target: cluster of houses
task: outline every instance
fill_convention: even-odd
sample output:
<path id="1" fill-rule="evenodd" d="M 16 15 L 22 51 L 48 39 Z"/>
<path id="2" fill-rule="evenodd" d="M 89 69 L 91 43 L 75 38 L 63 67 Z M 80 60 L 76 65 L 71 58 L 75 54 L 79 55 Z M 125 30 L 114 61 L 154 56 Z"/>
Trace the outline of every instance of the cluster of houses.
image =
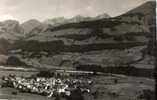
<path id="1" fill-rule="evenodd" d="M 92 80 L 87 80 L 89 79 L 82 78 L 66 77 L 67 78 L 51 77 L 48 78 L 44 77 L 26 77 L 28 78 L 22 77 L 18 77 L 14 75 L 8 75 L 10 76 L 6 76 L 2 77 L 2 87 L 8 87 L 15 88 L 22 92 L 32 93 L 37 94 L 43 95 L 48 97 L 52 97 L 57 94 L 65 96 L 70 96 L 72 91 L 79 88 L 82 93 L 85 92 L 90 92 L 90 88 L 92 84 Z"/>

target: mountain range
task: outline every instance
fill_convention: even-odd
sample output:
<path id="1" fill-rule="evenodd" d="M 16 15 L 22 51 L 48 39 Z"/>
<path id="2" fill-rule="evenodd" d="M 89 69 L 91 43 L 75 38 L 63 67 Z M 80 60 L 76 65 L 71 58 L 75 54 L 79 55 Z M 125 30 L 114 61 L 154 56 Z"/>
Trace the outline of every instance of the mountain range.
<path id="1" fill-rule="evenodd" d="M 152 54 L 153 42 L 153 34 L 155 34 L 156 25 L 155 24 L 155 11 L 156 3 L 152 1 L 149 1 L 129 11 L 124 14 L 115 17 L 111 17 L 107 14 L 103 14 L 95 17 L 83 17 L 79 15 L 69 19 L 62 17 L 47 20 L 43 22 L 38 21 L 33 19 L 23 23 L 24 24 L 20 24 L 16 21 L 11 21 L 11 20 L 0 23 L 0 57 L 1 55 L 0 63 L 4 65 L 19 66 L 31 66 L 37 68 L 41 68 L 52 67 L 56 66 L 62 68 L 62 67 L 69 68 L 73 68 L 76 64 L 87 65 L 95 65 L 104 67 L 107 66 L 118 66 L 125 65 L 134 64 L 139 62 L 150 63 L 153 53 Z"/>

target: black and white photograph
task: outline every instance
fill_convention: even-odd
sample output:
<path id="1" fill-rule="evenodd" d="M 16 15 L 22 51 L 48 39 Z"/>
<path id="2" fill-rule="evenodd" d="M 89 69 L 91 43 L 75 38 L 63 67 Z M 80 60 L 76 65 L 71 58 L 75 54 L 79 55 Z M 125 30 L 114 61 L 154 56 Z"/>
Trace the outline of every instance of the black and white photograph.
<path id="1" fill-rule="evenodd" d="M 157 100 L 157 75 L 157 53 L 156 14 L 156 0 L 0 0 L 0 100 Z"/>

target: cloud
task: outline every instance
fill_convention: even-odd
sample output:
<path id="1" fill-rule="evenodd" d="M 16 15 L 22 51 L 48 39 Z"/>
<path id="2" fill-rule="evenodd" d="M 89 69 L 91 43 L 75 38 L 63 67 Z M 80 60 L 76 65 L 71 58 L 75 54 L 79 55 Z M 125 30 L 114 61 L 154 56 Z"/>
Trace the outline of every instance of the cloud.
<path id="1" fill-rule="evenodd" d="M 7 19 L 13 20 L 17 20 L 17 19 L 10 15 L 1 15 L 0 17 L 0 21 L 9 20 Z"/>

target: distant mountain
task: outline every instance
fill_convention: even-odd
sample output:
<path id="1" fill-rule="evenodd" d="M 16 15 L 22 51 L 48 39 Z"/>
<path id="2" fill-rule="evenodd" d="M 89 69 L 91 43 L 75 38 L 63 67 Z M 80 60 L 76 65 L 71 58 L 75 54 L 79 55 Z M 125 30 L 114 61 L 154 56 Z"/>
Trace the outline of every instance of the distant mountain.
<path id="1" fill-rule="evenodd" d="M 8 51 L 12 58 L 18 59 L 23 62 L 27 64 L 38 68 L 58 66 L 63 67 L 71 68 L 78 64 L 84 65 L 108 66 L 117 66 L 133 64 L 144 60 L 147 55 L 151 56 L 152 46 L 147 44 L 152 44 L 152 39 L 155 28 L 155 24 L 153 21 L 155 17 L 155 2 L 146 2 L 146 3 L 126 13 L 116 17 L 112 18 L 105 14 L 98 16 L 95 18 L 77 16 L 70 19 L 66 19 L 62 17 L 60 18 L 51 19 L 46 22 L 33 25 L 35 27 L 30 29 L 31 31 L 28 32 L 29 36 L 20 40 L 16 41 Z M 9 59 L 7 64 L 12 64 L 14 63 L 9 63 Z M 145 9 L 143 12 L 143 8 Z M 39 22 L 33 21 L 37 23 Z"/>
<path id="2" fill-rule="evenodd" d="M 104 14 L 96 16 L 97 17 L 86 17 L 79 15 L 77 15 L 69 19 L 67 19 L 63 17 L 62 17 L 51 19 L 46 20 L 44 23 L 49 24 L 54 26 L 58 26 L 63 24 L 74 23 L 78 23 L 84 21 L 88 21 L 100 19 L 105 18 L 110 18 L 110 16 L 108 14 L 104 13 Z"/>
<path id="3" fill-rule="evenodd" d="M 66 19 L 63 17 L 59 17 L 57 18 L 49 19 L 43 22 L 46 24 L 49 24 L 55 26 L 62 24 L 67 23 L 67 19 Z"/>
<path id="4" fill-rule="evenodd" d="M 21 24 L 21 25 L 24 30 L 25 35 L 26 34 L 29 33 L 35 28 L 43 24 L 37 20 L 33 19 L 32 19 L 30 20 L 29 20 Z"/>
<path id="5" fill-rule="evenodd" d="M 7 20 L 3 22 L 0 22 L 0 39 L 4 39 L 12 41 L 17 40 L 24 35 L 24 33 L 23 35 L 24 31 L 22 27 L 20 25 L 18 21 L 12 20 Z"/>
<path id="6" fill-rule="evenodd" d="M 32 35 L 41 33 L 42 32 L 46 30 L 47 28 L 52 27 L 60 26 L 61 25 L 71 23 L 77 23 L 85 21 L 89 21 L 101 19 L 105 18 L 109 18 L 110 17 L 109 15 L 104 13 L 104 14 L 96 16 L 97 17 L 85 17 L 78 15 L 73 17 L 69 19 L 63 17 L 59 17 L 51 19 L 45 20 L 44 22 L 40 22 L 36 20 L 32 20 L 34 19 L 24 22 L 21 26 L 23 27 L 24 31 L 27 35 L 26 37 L 32 36 Z"/>
<path id="7" fill-rule="evenodd" d="M 101 14 L 95 17 L 95 19 L 101 19 L 106 18 L 110 18 L 110 15 L 109 15 L 105 13 L 103 14 Z"/>
<path id="8" fill-rule="evenodd" d="M 88 21 L 92 20 L 92 17 L 85 17 L 78 15 L 76 16 L 75 16 L 70 19 L 69 19 L 68 23 L 78 23 L 84 21 Z"/>
<path id="9" fill-rule="evenodd" d="M 5 64 L 8 56 L 8 52 L 10 48 L 11 48 L 13 43 L 17 40 L 21 39 L 24 35 L 24 31 L 22 27 L 20 25 L 18 21 L 12 20 L 5 20 L 7 21 L 0 22 L 0 64 Z"/>
<path id="10" fill-rule="evenodd" d="M 18 33 L 22 34 L 23 32 L 23 30 L 20 25 L 18 21 L 12 20 L 7 20 L 3 22 L 2 21 L 0 25 L 1 29 L 1 32 L 5 32 Z"/>

